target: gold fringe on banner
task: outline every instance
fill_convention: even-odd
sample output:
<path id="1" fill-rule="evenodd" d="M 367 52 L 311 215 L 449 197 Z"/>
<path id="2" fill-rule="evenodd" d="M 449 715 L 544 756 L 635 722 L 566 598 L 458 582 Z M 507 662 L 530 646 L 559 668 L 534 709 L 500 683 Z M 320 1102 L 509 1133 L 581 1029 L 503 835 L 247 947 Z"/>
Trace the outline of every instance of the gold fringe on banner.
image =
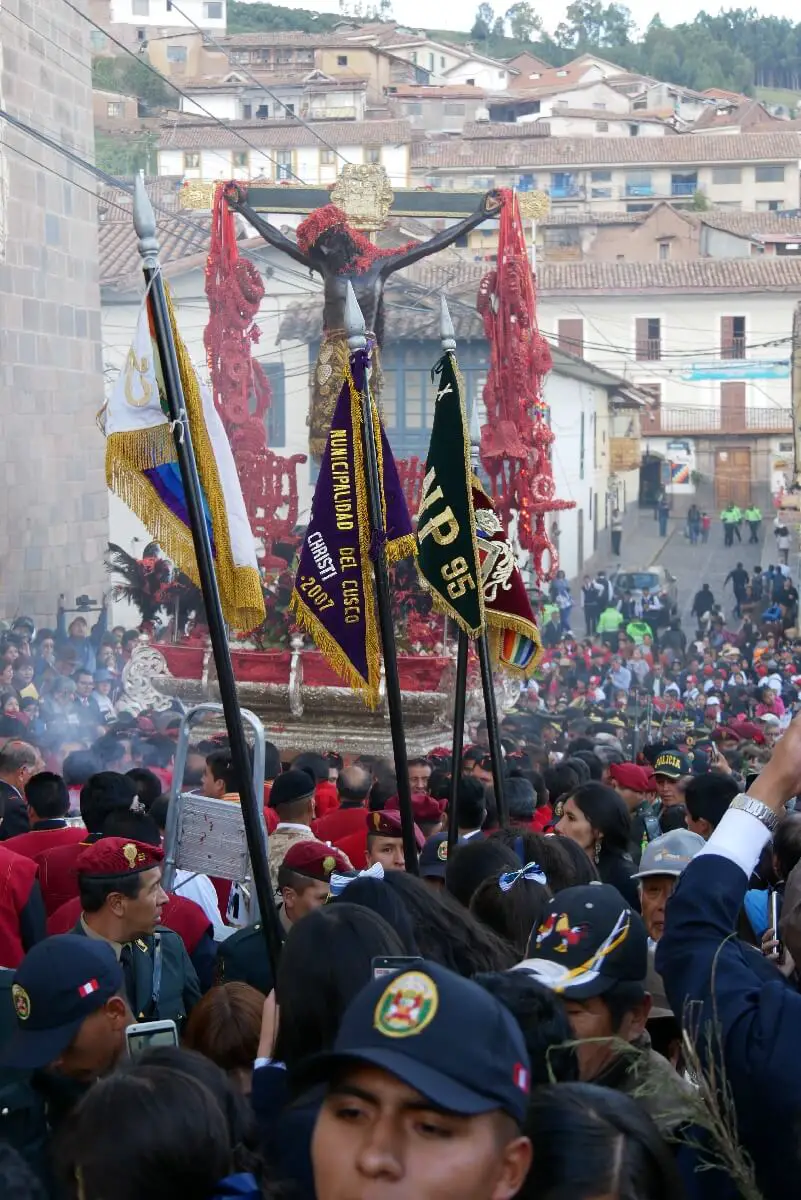
<path id="1" fill-rule="evenodd" d="M 385 549 L 388 565 L 394 565 L 405 558 L 417 555 L 417 545 L 415 535 L 411 533 L 385 542 Z M 381 492 L 381 502 L 385 528 L 387 520 L 386 503 L 384 488 L 384 474 L 382 434 L 381 418 L 376 404 L 372 404 L 371 407 Z M 349 379 L 352 392 L 355 387 L 349 373 Z M 361 428 L 361 404 L 360 406 L 360 430 Z M 369 379 L 366 384 L 369 388 Z"/>
<path id="2" fill-rule="evenodd" d="M 191 360 L 178 330 L 171 298 L 167 293 L 167 305 L 175 346 L 187 414 L 201 482 L 210 514 L 215 546 L 215 572 L 218 578 L 224 616 L 229 625 L 238 630 L 247 631 L 256 627 L 264 620 L 265 610 L 261 579 L 257 568 L 233 563 L 226 505 L 212 445 L 205 422 L 199 383 Z"/>
<path id="3" fill-rule="evenodd" d="M 146 471 L 175 461 L 175 446 L 169 423 L 165 421 L 158 425 L 129 431 L 112 433 L 107 437 L 107 473 L 109 460 L 123 462 L 131 469 L 137 471 Z"/>

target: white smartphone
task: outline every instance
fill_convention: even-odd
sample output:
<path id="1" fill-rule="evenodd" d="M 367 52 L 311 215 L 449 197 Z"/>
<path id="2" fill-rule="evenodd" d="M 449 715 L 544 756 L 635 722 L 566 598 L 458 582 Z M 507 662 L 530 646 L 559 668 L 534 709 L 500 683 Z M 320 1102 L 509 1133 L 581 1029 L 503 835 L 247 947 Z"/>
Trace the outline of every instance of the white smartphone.
<path id="1" fill-rule="evenodd" d="M 165 1046 L 178 1046 L 179 1042 L 176 1023 L 172 1019 L 131 1024 L 126 1027 L 126 1041 L 129 1058 L 136 1058 L 148 1049 Z"/>

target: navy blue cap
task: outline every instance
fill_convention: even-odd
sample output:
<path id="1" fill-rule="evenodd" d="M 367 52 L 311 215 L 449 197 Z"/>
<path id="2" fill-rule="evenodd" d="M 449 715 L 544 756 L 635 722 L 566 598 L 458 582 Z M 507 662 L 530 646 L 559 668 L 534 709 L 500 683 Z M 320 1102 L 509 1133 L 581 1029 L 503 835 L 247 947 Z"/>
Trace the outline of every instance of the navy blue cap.
<path id="1" fill-rule="evenodd" d="M 608 884 L 592 883 L 562 890 L 553 897 L 539 926 L 535 926 L 529 941 L 526 959 L 513 969 L 528 970 L 553 991 L 576 1001 L 602 996 L 619 983 L 644 984 L 647 968 L 647 933 L 641 916 L 632 910 L 617 889 Z"/>
<path id="2" fill-rule="evenodd" d="M 434 834 L 427 838 L 422 849 L 419 860 L 419 872 L 421 877 L 445 878 L 448 858 L 448 831 Z"/>
<path id="3" fill-rule="evenodd" d="M 70 1044 L 84 1020 L 123 988 L 123 972 L 111 944 L 76 934 L 64 934 L 44 939 L 29 951 L 15 973 L 11 991 L 16 1017 L 16 1033 L 0 1055 L 0 1066 L 28 1070 L 43 1068 L 54 1062 Z"/>
<path id="4" fill-rule="evenodd" d="M 521 1029 L 509 1010 L 479 985 L 433 962 L 422 960 L 411 969 L 373 980 L 360 991 L 345 1011 L 333 1051 L 308 1059 L 294 1074 L 293 1082 L 302 1087 L 331 1079 L 345 1064 L 364 1063 L 384 1070 L 423 1095 L 432 1104 L 449 1112 L 469 1116 L 501 1109 L 522 1124 L 526 1112 L 530 1083 L 530 1063 Z"/>

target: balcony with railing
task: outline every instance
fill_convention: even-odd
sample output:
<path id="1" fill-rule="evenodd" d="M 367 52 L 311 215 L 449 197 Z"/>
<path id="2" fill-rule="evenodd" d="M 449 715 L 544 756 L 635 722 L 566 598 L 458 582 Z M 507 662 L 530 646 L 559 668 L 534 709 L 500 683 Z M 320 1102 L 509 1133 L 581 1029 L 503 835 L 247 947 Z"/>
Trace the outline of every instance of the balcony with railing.
<path id="1" fill-rule="evenodd" d="M 638 340 L 636 346 L 636 359 L 639 361 L 659 361 L 661 358 L 661 337 L 645 337 Z"/>
<path id="2" fill-rule="evenodd" d="M 674 435 L 751 435 L 788 433 L 792 431 L 792 414 L 790 408 L 776 406 L 735 408 L 729 409 L 712 406 L 658 406 L 642 416 L 643 437 L 665 434 Z"/>
<path id="3" fill-rule="evenodd" d="M 728 360 L 737 360 L 746 358 L 746 340 L 745 336 L 732 336 L 721 344 L 721 358 Z"/>

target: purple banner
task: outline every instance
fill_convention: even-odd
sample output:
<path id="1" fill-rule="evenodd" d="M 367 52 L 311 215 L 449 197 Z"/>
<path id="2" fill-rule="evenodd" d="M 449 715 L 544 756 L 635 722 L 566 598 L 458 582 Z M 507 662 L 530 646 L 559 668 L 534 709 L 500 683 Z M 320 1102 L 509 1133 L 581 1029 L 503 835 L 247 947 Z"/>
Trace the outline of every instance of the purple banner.
<path id="1" fill-rule="evenodd" d="M 361 391 L 365 380 L 367 351 L 354 355 L 335 408 L 313 500 L 311 516 L 301 552 L 291 604 L 298 624 L 308 632 L 333 669 L 372 707 L 377 703 L 380 667 L 378 631 L 370 556 L 378 544 L 370 527 L 362 438 Z M 392 454 L 376 415 L 374 426 L 379 453 L 379 467 L 383 483 L 387 558 L 393 562 L 413 551 L 411 524 Z"/>

